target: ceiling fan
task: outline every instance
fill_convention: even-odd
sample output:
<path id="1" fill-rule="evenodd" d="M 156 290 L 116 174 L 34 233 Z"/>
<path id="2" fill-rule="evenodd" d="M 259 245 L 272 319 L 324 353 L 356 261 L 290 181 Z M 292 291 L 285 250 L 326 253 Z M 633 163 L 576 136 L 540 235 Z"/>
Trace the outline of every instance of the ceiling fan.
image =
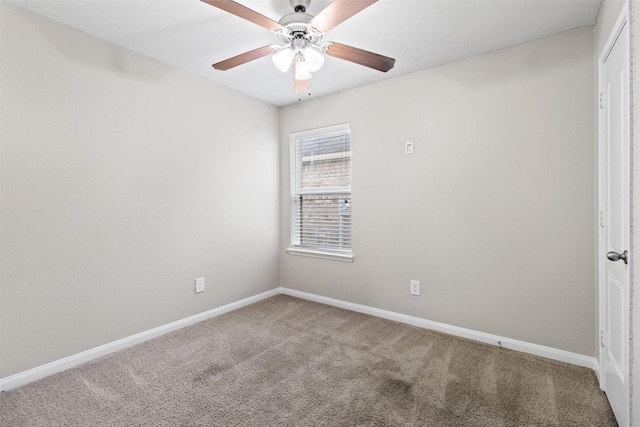
<path id="1" fill-rule="evenodd" d="M 264 46 L 216 63 L 212 65 L 215 70 L 227 70 L 251 61 L 271 54 L 275 67 L 286 73 L 293 66 L 294 88 L 296 93 L 309 92 L 312 73 L 321 68 L 324 62 L 324 54 L 384 72 L 388 71 L 394 67 L 395 59 L 354 47 L 334 42 L 323 42 L 323 37 L 326 32 L 376 2 L 378 0 L 335 0 L 314 17 L 306 12 L 311 0 L 289 0 L 295 12 L 286 15 L 277 22 L 232 0 L 200 0 L 206 3 L 261 26 L 273 32 L 279 37 L 281 44 Z"/>

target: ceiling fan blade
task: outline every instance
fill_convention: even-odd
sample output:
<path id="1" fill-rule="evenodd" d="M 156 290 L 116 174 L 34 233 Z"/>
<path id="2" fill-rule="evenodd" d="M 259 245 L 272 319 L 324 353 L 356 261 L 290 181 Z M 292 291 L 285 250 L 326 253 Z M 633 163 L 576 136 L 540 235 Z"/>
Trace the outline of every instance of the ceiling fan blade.
<path id="1" fill-rule="evenodd" d="M 299 80 L 295 78 L 296 73 L 297 61 L 294 61 L 293 65 L 294 85 L 294 89 L 295 93 L 299 93 L 310 92 L 310 79 L 303 80 Z"/>
<path id="2" fill-rule="evenodd" d="M 320 32 L 324 32 L 328 31 L 369 6 L 378 1 L 378 0 L 335 0 L 319 13 L 310 21 L 310 25 Z"/>
<path id="3" fill-rule="evenodd" d="M 326 49 L 326 54 L 337 58 L 345 60 L 374 69 L 384 72 L 386 72 L 393 68 L 395 64 L 395 59 L 371 52 L 361 49 L 337 43 L 330 43 Z"/>
<path id="4" fill-rule="evenodd" d="M 267 17 L 232 0 L 201 0 L 201 1 L 244 19 L 261 26 L 272 31 L 277 31 L 283 27 L 277 22 Z"/>
<path id="5" fill-rule="evenodd" d="M 258 48 L 219 62 L 212 65 L 214 69 L 223 71 L 243 64 L 262 57 L 272 54 L 276 50 L 270 45 Z"/>

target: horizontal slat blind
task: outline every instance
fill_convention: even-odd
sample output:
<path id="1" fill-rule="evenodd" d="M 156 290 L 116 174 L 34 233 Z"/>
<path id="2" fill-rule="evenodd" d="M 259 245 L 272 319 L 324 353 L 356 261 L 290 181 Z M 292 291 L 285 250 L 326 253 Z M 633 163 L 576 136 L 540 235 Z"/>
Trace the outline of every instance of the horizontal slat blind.
<path id="1" fill-rule="evenodd" d="M 350 126 L 346 124 L 292 134 L 290 138 L 291 188 L 291 222 L 292 226 L 291 239 L 292 247 L 332 252 L 351 252 L 351 151 Z"/>

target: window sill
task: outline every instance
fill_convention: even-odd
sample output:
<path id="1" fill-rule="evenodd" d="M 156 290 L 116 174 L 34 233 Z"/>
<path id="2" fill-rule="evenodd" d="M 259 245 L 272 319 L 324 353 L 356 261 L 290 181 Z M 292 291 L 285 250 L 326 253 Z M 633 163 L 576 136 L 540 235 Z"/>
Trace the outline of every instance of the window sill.
<path id="1" fill-rule="evenodd" d="M 315 251 L 303 249 L 287 248 L 286 252 L 291 255 L 310 257 L 331 260 L 344 262 L 348 262 L 352 263 L 354 260 L 354 255 L 350 254 L 344 254 L 334 253 Z"/>

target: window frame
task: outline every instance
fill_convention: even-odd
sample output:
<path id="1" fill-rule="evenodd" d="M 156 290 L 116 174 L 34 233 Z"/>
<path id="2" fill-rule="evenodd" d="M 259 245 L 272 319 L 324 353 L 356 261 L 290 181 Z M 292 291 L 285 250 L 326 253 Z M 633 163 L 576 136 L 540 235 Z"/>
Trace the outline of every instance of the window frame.
<path id="1" fill-rule="evenodd" d="M 334 250 L 309 246 L 302 246 L 301 240 L 295 241 L 296 237 L 300 238 L 300 233 L 296 232 L 295 227 L 301 225 L 296 222 L 296 209 L 302 209 L 302 204 L 296 201 L 305 195 L 326 194 L 348 194 L 347 198 L 351 204 L 352 188 L 352 180 L 350 175 L 349 186 L 329 187 L 310 189 L 301 189 L 296 185 L 302 181 L 302 164 L 294 164 L 294 160 L 302 162 L 302 157 L 294 157 L 294 145 L 301 139 L 320 136 L 338 132 L 349 131 L 349 150 L 348 155 L 351 168 L 352 148 L 351 129 L 350 122 L 336 125 L 329 126 L 291 133 L 289 137 L 289 150 L 290 182 L 289 200 L 290 208 L 290 237 L 289 246 L 286 250 L 287 254 L 347 262 L 353 262 L 354 258 L 351 243 L 348 249 L 342 250 Z M 352 232 L 351 224 L 348 232 Z M 352 216 L 350 214 L 350 223 Z"/>

